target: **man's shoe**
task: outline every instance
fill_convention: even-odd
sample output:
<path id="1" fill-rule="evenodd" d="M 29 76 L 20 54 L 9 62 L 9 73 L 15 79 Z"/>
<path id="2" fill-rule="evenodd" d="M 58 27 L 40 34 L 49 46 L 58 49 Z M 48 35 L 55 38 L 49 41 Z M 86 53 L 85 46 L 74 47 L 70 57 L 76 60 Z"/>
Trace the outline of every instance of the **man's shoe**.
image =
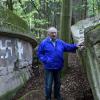
<path id="1" fill-rule="evenodd" d="M 45 97 L 45 100 L 51 100 L 51 98 Z"/>
<path id="2" fill-rule="evenodd" d="M 54 99 L 56 100 L 63 100 L 63 98 L 61 97 L 57 98 Z"/>

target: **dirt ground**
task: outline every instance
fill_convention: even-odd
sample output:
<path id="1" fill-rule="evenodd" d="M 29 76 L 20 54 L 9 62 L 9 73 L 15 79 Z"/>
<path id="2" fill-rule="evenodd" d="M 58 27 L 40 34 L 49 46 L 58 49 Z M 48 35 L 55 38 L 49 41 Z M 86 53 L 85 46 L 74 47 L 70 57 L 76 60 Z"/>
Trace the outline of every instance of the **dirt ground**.
<path id="1" fill-rule="evenodd" d="M 77 58 L 76 54 L 71 54 L 70 52 L 69 56 L 69 60 L 68 58 L 69 65 L 68 69 L 66 73 L 63 77 L 61 81 L 62 81 L 61 88 L 61 93 L 64 100 L 93 100 L 93 98 L 91 90 L 87 79 L 86 72 L 82 69 L 85 69 L 80 65 L 78 57 Z M 39 66 L 39 70 L 36 69 L 34 72 L 35 72 L 35 74 L 24 86 L 21 90 L 19 90 L 17 94 L 11 99 L 14 100 L 19 100 L 20 97 L 25 96 L 23 97 L 24 99 L 22 100 L 45 100 L 44 95 L 44 71 L 42 66 Z"/>

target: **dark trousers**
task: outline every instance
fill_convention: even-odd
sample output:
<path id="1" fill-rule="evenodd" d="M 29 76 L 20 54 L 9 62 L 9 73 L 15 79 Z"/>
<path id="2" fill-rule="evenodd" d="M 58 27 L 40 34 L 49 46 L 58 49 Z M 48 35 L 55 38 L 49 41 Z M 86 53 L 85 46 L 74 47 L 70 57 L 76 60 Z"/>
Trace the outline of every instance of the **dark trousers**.
<path id="1" fill-rule="evenodd" d="M 55 99 L 60 100 L 61 97 L 60 92 L 61 81 L 60 80 L 60 71 L 50 70 L 45 70 L 45 92 L 46 100 L 51 100 L 52 89 L 53 81 L 54 83 L 54 98 L 57 98 Z"/>

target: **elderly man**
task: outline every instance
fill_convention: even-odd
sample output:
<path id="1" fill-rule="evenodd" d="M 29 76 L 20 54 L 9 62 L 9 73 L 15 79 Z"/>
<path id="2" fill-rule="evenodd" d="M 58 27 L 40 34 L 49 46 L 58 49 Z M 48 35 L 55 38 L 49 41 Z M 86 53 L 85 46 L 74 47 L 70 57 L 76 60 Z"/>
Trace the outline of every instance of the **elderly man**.
<path id="1" fill-rule="evenodd" d="M 38 48 L 38 56 L 41 62 L 43 62 L 45 71 L 45 94 L 46 100 L 51 100 L 52 87 L 53 81 L 54 83 L 54 98 L 57 100 L 62 100 L 62 98 L 60 92 L 60 84 L 61 86 L 60 75 L 61 70 L 63 67 L 64 60 L 63 57 L 63 53 L 66 52 L 75 52 L 76 50 L 79 46 L 80 45 L 73 44 L 69 44 L 64 42 L 63 40 L 57 39 L 57 29 L 54 27 L 50 27 L 48 30 L 48 37 L 41 42 Z"/>

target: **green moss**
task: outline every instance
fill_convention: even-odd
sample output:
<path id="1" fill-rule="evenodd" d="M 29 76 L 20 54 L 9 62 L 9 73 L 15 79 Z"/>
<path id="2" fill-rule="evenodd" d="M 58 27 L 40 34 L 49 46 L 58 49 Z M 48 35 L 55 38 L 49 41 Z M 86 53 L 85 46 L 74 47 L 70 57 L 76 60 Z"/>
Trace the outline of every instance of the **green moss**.
<path id="1" fill-rule="evenodd" d="M 22 39 L 31 43 L 33 47 L 36 47 L 37 43 L 35 39 L 34 39 L 32 34 L 31 34 L 28 26 L 26 22 L 21 18 L 15 14 L 11 12 L 11 11 L 0 6 L 0 35 L 7 36 L 11 37 L 18 38 Z"/>
<path id="2" fill-rule="evenodd" d="M 99 24 L 95 26 L 89 31 L 92 32 L 93 32 L 94 34 L 95 30 L 100 30 L 100 24 Z"/>
<path id="3" fill-rule="evenodd" d="M 21 31 L 23 30 L 28 32 L 29 30 L 27 23 L 18 16 L 10 11 L 11 10 L 5 9 L 4 8 L 0 6 L 0 15 L 1 23 L 5 26 L 7 24 L 11 25 L 15 27 Z M 21 28 L 18 28 L 19 27 Z"/>
<path id="4" fill-rule="evenodd" d="M 21 79 L 22 77 L 24 84 L 27 80 L 26 76 L 24 72 L 19 73 L 21 74 Z"/>
<path id="5" fill-rule="evenodd" d="M 0 100 L 11 100 L 13 96 L 14 97 L 18 91 L 23 85 L 20 85 L 20 86 L 13 90 L 9 91 L 5 94 L 0 97 Z"/>
<path id="6" fill-rule="evenodd" d="M 100 29 L 100 24 L 95 25 L 97 26 L 92 26 L 92 29 L 90 26 L 90 28 L 87 32 L 87 33 L 91 32 L 95 32 L 93 31 Z"/>
<path id="7" fill-rule="evenodd" d="M 11 100 L 11 98 L 15 96 L 19 89 L 21 89 L 26 82 L 27 82 L 27 79 L 25 73 L 21 73 L 23 72 L 19 73 L 21 74 L 21 81 L 23 78 L 23 84 L 16 88 L 16 89 L 9 91 L 5 94 L 0 97 L 0 100 Z"/>
<path id="8" fill-rule="evenodd" d="M 26 100 L 24 99 L 28 96 L 32 96 L 34 93 L 35 92 L 39 92 L 40 94 L 40 91 L 38 90 L 34 90 L 30 91 L 20 98 L 17 100 Z"/>

